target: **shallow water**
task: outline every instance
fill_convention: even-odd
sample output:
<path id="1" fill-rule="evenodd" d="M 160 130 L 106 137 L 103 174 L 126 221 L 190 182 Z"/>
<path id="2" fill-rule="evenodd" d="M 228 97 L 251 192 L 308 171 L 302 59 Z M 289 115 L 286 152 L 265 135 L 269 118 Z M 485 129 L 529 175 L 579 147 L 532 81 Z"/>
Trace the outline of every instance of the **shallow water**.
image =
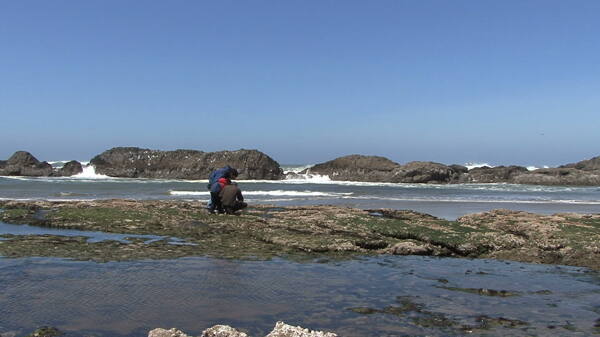
<path id="1" fill-rule="evenodd" d="M 127 243 L 132 242 L 127 238 L 134 238 L 145 239 L 144 243 L 149 243 L 165 239 L 166 237 L 154 235 L 126 234 L 110 233 L 94 231 L 86 231 L 70 229 L 62 229 L 24 225 L 8 224 L 0 221 L 0 235 L 4 235 L 8 234 L 15 235 L 46 235 L 69 236 L 78 236 L 87 237 L 86 241 L 91 243 L 112 240 Z M 179 238 L 169 237 L 169 244 L 186 244 L 185 240 Z"/>
<path id="2" fill-rule="evenodd" d="M 523 321 L 524 325 L 476 331 L 474 335 L 513 336 L 531 335 L 556 336 L 591 335 L 600 315 L 600 275 L 581 268 L 496 261 L 421 257 L 397 257 L 391 256 L 336 262 L 297 263 L 278 259 L 270 261 L 243 261 L 206 258 L 184 258 L 176 260 L 98 263 L 48 258 L 0 259 L 0 333 L 11 332 L 25 333 L 43 325 L 56 326 L 70 335 L 119 336 L 146 336 L 148 330 L 157 327 L 177 327 L 192 335 L 199 335 L 202 330 L 215 324 L 227 324 L 246 330 L 253 336 L 265 336 L 279 319 L 290 324 L 336 332 L 341 336 L 392 336 L 415 335 L 447 336 L 464 334 L 461 325 L 476 326 L 479 315 Z M 407 301 L 421 307 L 420 311 L 407 311 L 397 315 L 384 312 L 385 308 Z M 422 326 L 429 316 L 456 322 L 452 327 Z M 481 288 L 514 292 L 515 296 L 485 296 L 471 290 Z M 373 308 L 370 314 L 354 312 L 351 308 Z"/>

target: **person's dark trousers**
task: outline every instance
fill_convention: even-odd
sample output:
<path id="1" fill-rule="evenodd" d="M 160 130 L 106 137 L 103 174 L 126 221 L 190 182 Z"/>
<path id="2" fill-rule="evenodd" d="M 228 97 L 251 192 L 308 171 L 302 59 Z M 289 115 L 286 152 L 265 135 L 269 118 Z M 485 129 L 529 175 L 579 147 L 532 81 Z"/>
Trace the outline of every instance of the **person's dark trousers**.
<path id="1" fill-rule="evenodd" d="M 237 211 L 247 207 L 248 205 L 248 204 L 244 202 L 236 201 L 233 206 L 225 206 L 225 212 L 228 214 L 233 214 Z"/>
<path id="2" fill-rule="evenodd" d="M 219 192 L 212 192 L 210 193 L 211 197 L 211 204 L 209 210 L 210 213 L 214 213 L 216 209 L 218 213 L 222 213 L 224 212 L 221 201 L 219 197 Z"/>

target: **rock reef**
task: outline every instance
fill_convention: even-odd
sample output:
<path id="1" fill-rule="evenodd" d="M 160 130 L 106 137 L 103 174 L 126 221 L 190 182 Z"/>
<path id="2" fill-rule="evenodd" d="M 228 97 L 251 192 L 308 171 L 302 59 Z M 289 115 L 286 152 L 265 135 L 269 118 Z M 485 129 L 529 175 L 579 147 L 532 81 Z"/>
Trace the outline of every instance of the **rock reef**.
<path id="1" fill-rule="evenodd" d="M 491 258 L 527 262 L 572 265 L 600 270 L 600 214 L 585 215 L 568 213 L 551 215 L 542 215 L 519 211 L 497 210 L 463 216 L 455 221 L 450 221 L 414 211 L 385 209 L 367 210 L 330 206 L 277 207 L 265 205 L 252 206 L 239 215 L 209 215 L 201 202 L 169 200 L 134 201 L 130 200 L 74 201 L 16 201 L 0 200 L 0 221 L 16 224 L 27 224 L 45 227 L 75 229 L 132 235 L 128 242 L 110 240 L 92 243 L 82 236 L 32 235 L 0 235 L 0 255 L 11 257 L 44 256 L 61 257 L 98 261 L 113 261 L 147 259 L 168 259 L 189 256 L 207 256 L 243 259 L 266 259 L 280 257 L 298 260 L 321 258 L 334 259 L 379 254 L 445 256 L 450 257 Z M 147 241 L 134 236 L 143 234 L 159 236 L 158 240 Z M 180 244 L 171 244 L 171 238 L 180 238 Z"/>

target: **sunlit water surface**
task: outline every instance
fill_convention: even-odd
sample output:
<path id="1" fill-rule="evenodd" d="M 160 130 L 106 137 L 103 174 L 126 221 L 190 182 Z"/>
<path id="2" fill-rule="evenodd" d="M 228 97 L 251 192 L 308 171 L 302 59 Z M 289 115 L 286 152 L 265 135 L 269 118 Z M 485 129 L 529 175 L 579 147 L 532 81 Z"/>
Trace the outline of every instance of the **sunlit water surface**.
<path id="1" fill-rule="evenodd" d="M 448 336 L 466 333 L 459 326 L 477 326 L 477 317 L 482 315 L 526 322 L 513 328 L 501 327 L 476 333 L 497 336 L 514 335 L 566 336 L 592 334 L 600 316 L 600 278 L 598 274 L 582 268 L 528 264 L 498 261 L 421 257 L 393 257 L 389 256 L 338 262 L 324 262 L 298 263 L 277 259 L 270 261 L 243 261 L 206 258 L 184 258 L 173 260 L 97 263 L 48 258 L 0 259 L 0 333 L 24 333 L 44 325 L 55 326 L 73 336 L 146 336 L 148 330 L 158 327 L 177 327 L 192 335 L 199 335 L 202 330 L 215 324 L 228 324 L 245 330 L 253 336 L 266 336 L 278 319 L 296 325 L 336 332 L 341 336 L 400 336 L 413 335 Z M 399 298 L 422 306 L 421 313 L 414 311 L 398 315 L 382 312 L 388 306 L 399 306 Z M 456 324 L 452 327 L 428 327 L 416 322 L 427 316 L 423 312 L 444 317 Z M 515 297 L 488 296 L 457 290 L 482 288 L 514 292 Z M 372 314 L 358 313 L 349 309 L 358 307 L 376 309 Z"/>

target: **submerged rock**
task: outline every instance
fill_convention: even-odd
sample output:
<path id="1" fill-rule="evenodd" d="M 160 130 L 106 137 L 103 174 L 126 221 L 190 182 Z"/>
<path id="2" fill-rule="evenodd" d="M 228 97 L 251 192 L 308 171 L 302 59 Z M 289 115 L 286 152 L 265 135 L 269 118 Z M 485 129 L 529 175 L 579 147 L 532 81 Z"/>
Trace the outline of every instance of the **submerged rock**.
<path id="1" fill-rule="evenodd" d="M 53 327 L 41 327 L 25 337 L 56 337 L 64 335 L 61 331 Z"/>
<path id="2" fill-rule="evenodd" d="M 129 147 L 118 147 L 106 151 L 94 157 L 89 163 L 95 167 L 97 173 L 115 177 L 140 178 L 175 179 L 206 179 L 211 172 L 215 169 L 230 165 L 239 171 L 238 179 L 283 179 L 283 172 L 278 163 L 265 154 L 256 150 L 245 150 L 213 152 L 206 152 L 191 150 L 162 151 Z"/>

